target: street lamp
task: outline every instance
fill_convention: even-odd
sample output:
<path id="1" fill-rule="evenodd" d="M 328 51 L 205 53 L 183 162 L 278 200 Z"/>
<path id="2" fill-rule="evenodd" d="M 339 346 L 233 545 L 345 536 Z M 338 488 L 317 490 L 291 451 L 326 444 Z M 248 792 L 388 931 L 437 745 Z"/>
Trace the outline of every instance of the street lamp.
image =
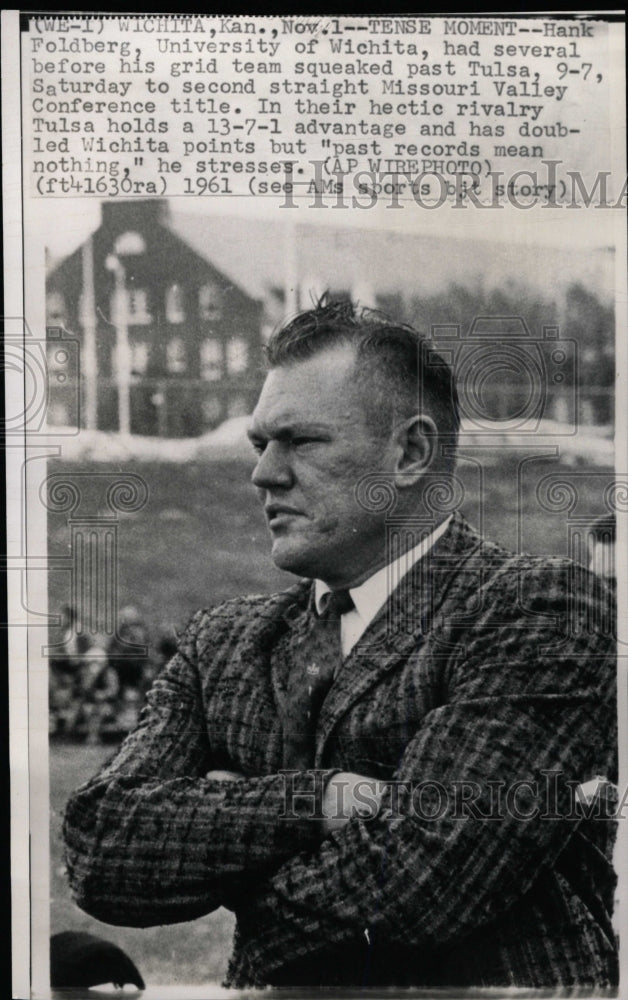
<path id="1" fill-rule="evenodd" d="M 137 232 L 129 231 L 119 235 L 115 243 L 112 254 L 108 255 L 105 261 L 106 268 L 113 273 L 115 285 L 112 306 L 112 320 L 116 330 L 116 346 L 119 432 L 125 434 L 130 434 L 130 405 L 131 359 L 128 330 L 128 320 L 129 316 L 126 267 L 121 259 L 143 254 L 146 249 L 143 237 Z"/>

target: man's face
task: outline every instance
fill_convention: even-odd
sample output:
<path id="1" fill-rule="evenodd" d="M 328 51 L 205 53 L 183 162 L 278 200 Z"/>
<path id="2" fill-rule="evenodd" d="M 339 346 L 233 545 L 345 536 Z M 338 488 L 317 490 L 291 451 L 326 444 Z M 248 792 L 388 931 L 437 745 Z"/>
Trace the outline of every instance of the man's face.
<path id="1" fill-rule="evenodd" d="M 355 501 L 355 485 L 366 472 L 392 472 L 396 460 L 392 438 L 382 431 L 379 436 L 367 418 L 365 389 L 355 382 L 355 350 L 347 344 L 326 350 L 308 359 L 273 369 L 268 375 L 254 413 L 249 436 L 260 457 L 252 477 L 264 507 L 272 539 L 272 559 L 281 568 L 306 577 L 323 579 L 332 588 L 357 584 L 385 562 L 385 515 L 367 512 Z"/>

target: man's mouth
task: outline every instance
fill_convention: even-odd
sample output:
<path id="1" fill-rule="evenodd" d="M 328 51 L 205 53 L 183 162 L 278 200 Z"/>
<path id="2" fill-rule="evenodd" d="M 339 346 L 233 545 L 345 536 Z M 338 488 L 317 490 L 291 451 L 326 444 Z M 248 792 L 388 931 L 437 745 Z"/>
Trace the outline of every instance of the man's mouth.
<path id="1" fill-rule="evenodd" d="M 265 507 L 265 512 L 269 525 L 274 525 L 279 523 L 283 520 L 298 516 L 303 516 L 301 511 L 288 505 L 278 504 L 271 504 Z"/>

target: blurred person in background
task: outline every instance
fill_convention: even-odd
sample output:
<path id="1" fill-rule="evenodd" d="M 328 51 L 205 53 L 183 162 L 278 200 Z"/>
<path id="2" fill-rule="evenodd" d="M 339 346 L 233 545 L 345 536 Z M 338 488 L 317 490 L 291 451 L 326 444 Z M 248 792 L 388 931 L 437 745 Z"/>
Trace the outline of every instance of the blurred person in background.
<path id="1" fill-rule="evenodd" d="M 119 736 L 128 733 L 137 723 L 146 690 L 145 679 L 149 664 L 149 639 L 148 630 L 140 612 L 135 606 L 127 605 L 120 610 L 116 634 L 110 638 L 107 647 L 109 666 L 116 674 L 118 686 L 118 693 L 116 709 L 116 729 Z"/>
<path id="2" fill-rule="evenodd" d="M 80 707 L 75 728 L 83 734 L 87 745 L 99 745 L 102 741 L 107 727 L 111 730 L 116 731 L 119 708 L 120 686 L 117 672 L 109 663 L 106 638 L 101 635 L 94 635 L 83 657 L 80 670 L 78 692 L 80 700 Z"/>
<path id="3" fill-rule="evenodd" d="M 87 650 L 89 643 L 87 637 L 77 631 L 77 614 L 75 608 L 66 604 L 61 611 L 61 641 L 51 647 L 49 658 L 49 727 L 50 735 L 59 736 L 69 736 L 73 735 L 80 706 L 79 680 L 83 655 Z"/>
<path id="4" fill-rule="evenodd" d="M 116 634 L 109 639 L 107 646 L 109 665 L 116 671 L 120 688 L 120 692 L 123 699 L 128 689 L 138 693 L 141 689 L 148 657 L 148 647 L 149 641 L 148 630 L 138 609 L 130 605 L 122 608 L 119 613 Z"/>

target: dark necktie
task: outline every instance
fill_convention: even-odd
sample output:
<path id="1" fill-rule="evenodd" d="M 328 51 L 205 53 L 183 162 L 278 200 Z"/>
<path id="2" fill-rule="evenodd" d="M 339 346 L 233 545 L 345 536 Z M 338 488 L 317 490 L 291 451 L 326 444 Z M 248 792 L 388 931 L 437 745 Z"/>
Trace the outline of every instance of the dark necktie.
<path id="1" fill-rule="evenodd" d="M 284 728 L 283 767 L 304 770 L 313 766 L 314 760 L 316 726 L 321 707 L 332 683 L 334 675 L 342 660 L 340 625 L 341 615 L 353 609 L 354 605 L 348 590 L 330 591 L 320 615 L 312 611 L 304 634 L 293 652 L 292 665 L 288 682 Z"/>

